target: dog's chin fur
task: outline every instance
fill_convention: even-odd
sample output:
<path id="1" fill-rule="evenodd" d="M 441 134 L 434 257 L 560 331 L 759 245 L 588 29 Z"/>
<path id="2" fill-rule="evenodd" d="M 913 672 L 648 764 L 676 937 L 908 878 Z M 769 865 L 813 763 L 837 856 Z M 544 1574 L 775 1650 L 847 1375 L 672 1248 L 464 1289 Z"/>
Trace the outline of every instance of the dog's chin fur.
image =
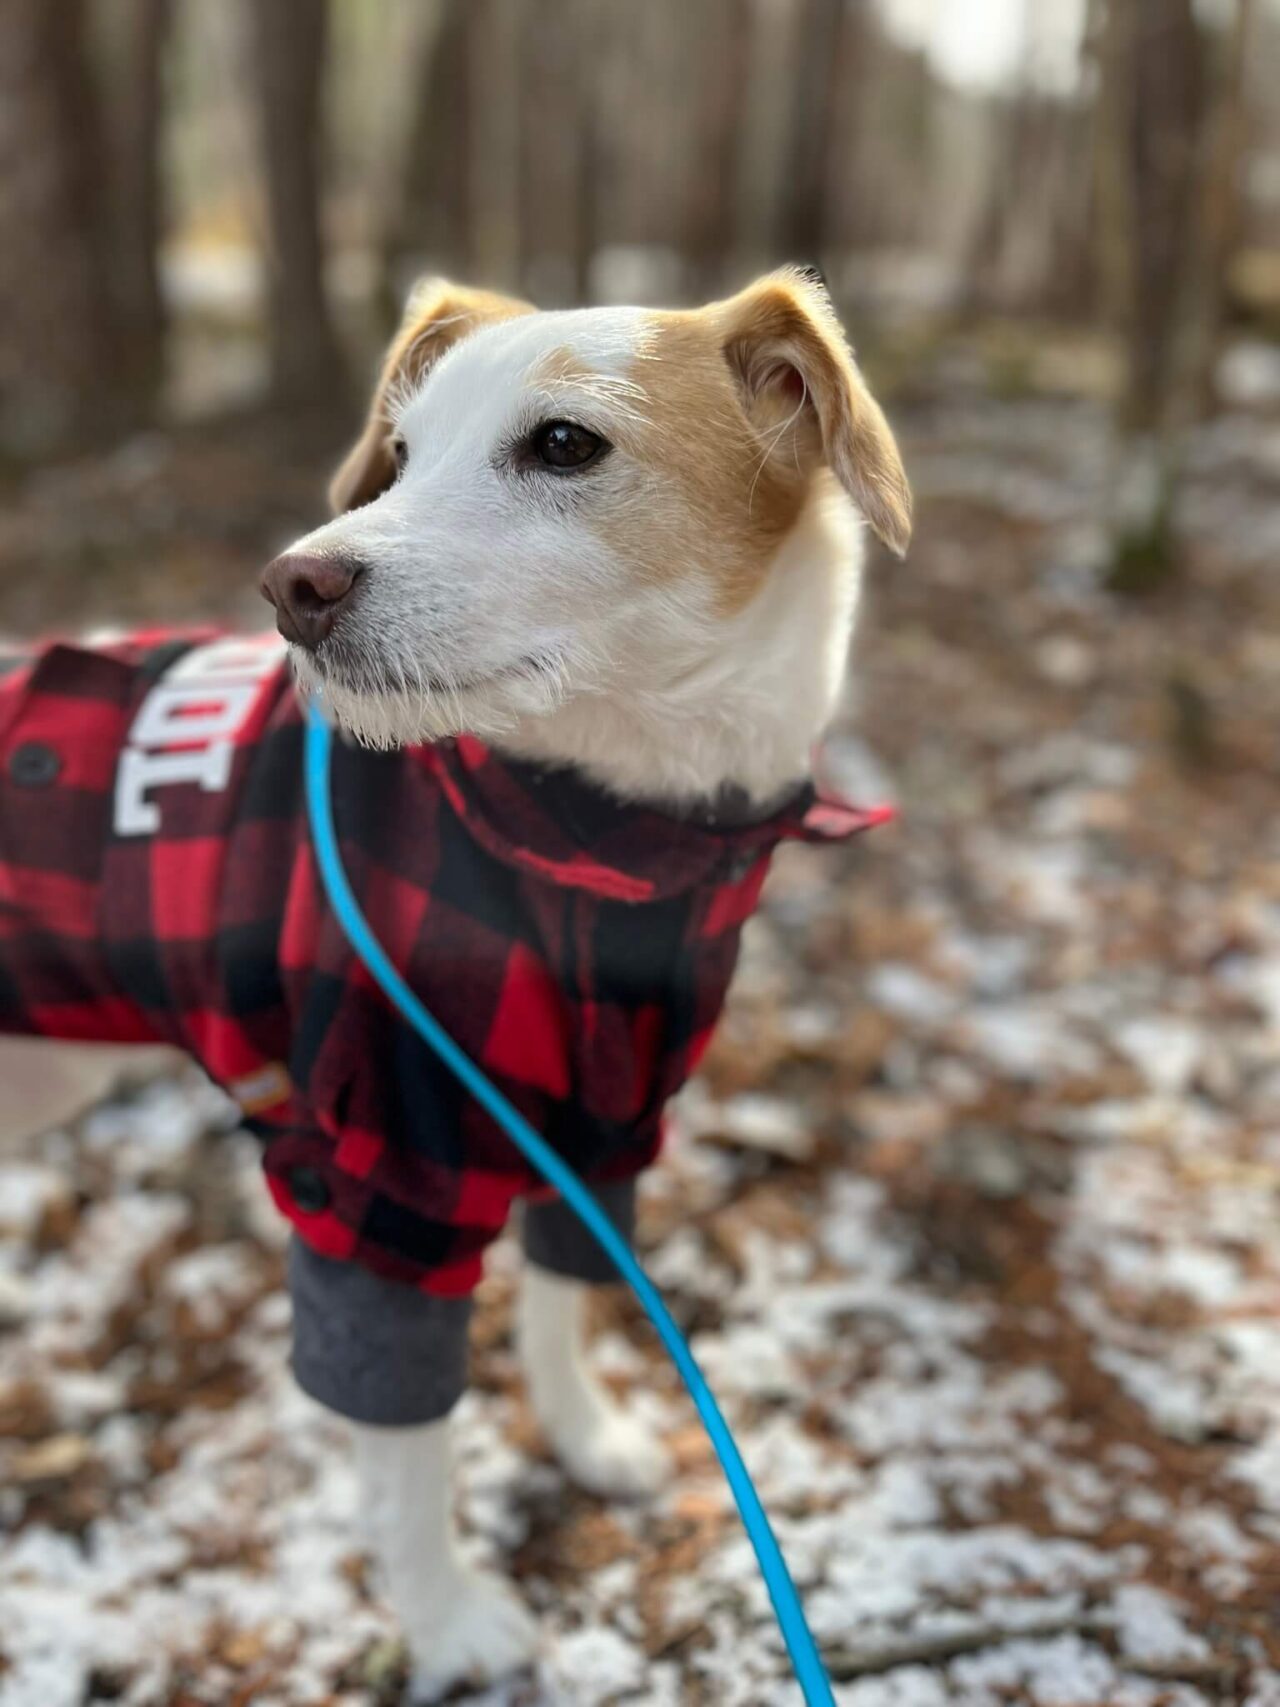
<path id="1" fill-rule="evenodd" d="M 491 743 L 501 743 L 525 723 L 548 717 L 564 702 L 565 690 L 562 674 L 550 667 L 537 673 L 516 673 L 497 681 L 453 690 L 425 683 L 419 688 L 396 687 L 378 690 L 350 686 L 301 647 L 289 647 L 296 680 L 306 696 L 315 698 L 334 723 L 363 746 L 383 750 L 428 743 L 467 733 Z"/>

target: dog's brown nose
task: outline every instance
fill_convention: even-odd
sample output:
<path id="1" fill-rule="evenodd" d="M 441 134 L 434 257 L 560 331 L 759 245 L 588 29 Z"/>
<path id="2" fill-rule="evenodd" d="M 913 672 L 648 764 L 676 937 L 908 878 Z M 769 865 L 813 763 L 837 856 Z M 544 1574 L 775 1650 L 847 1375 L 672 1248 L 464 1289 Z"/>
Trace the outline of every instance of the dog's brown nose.
<path id="1" fill-rule="evenodd" d="M 289 553 L 274 558 L 261 573 L 260 586 L 263 596 L 276 608 L 278 629 L 286 639 L 309 649 L 315 649 L 331 630 L 338 613 L 364 569 L 358 559 L 339 554 Z"/>

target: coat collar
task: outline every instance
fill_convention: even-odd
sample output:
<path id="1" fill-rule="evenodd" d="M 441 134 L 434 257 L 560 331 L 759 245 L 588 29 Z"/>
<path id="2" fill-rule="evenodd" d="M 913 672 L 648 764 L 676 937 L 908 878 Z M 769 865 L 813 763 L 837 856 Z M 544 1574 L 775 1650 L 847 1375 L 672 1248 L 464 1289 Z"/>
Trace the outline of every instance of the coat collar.
<path id="1" fill-rule="evenodd" d="M 451 807 L 479 843 L 496 858 L 564 887 L 581 889 L 605 898 L 636 903 L 683 893 L 699 884 L 736 878 L 784 839 L 821 842 L 841 840 L 893 818 L 893 808 L 865 809 L 819 796 L 807 781 L 761 814 L 745 810 L 745 799 L 725 795 L 700 807 L 682 810 L 621 801 L 569 768 L 558 768 L 505 758 L 470 736 L 413 750 L 417 758 L 437 779 Z"/>

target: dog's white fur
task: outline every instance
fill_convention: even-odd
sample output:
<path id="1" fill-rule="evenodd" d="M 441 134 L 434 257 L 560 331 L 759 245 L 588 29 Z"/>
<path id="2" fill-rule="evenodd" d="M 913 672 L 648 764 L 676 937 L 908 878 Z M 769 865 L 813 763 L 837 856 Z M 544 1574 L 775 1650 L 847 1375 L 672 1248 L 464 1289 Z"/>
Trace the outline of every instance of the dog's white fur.
<path id="1" fill-rule="evenodd" d="M 909 537 L 910 497 L 891 434 L 856 370 L 822 290 L 804 274 L 782 273 L 696 313 L 599 310 L 537 315 L 526 305 L 437 283 L 416 294 L 385 367 L 364 434 L 334 481 L 337 518 L 295 543 L 294 553 L 354 556 L 363 568 L 355 593 L 317 654 L 293 648 L 298 677 L 358 739 L 387 747 L 469 730 L 515 754 L 574 765 L 624 796 L 668 801 L 709 796 L 732 783 L 763 802 L 799 779 L 836 702 L 855 616 L 863 553 L 858 512 L 899 553 Z M 528 1662 L 537 1628 L 506 1583 L 462 1558 L 451 1514 L 448 1426 L 355 1430 L 362 1511 L 414 1661 L 416 1690 L 430 1697 L 467 1678 L 492 1678 Z M 581 1353 L 585 1287 L 535 1270 L 526 1274 L 517 1327 L 533 1407 L 550 1444 L 575 1478 L 600 1494 L 647 1495 L 664 1479 L 665 1450 L 596 1380 Z M 550 419 L 570 420 L 604 437 L 614 448 L 581 474 L 553 474 L 529 460 L 529 435 Z M 399 438 L 409 453 L 398 479 L 390 447 Z"/>
<path id="2" fill-rule="evenodd" d="M 526 1665 L 536 1652 L 537 1630 L 534 1621 L 505 1580 L 492 1572 L 479 1569 L 461 1554 L 451 1508 L 453 1483 L 448 1423 L 441 1422 L 419 1428 L 401 1429 L 354 1425 L 354 1440 L 362 1513 L 367 1540 L 381 1574 L 384 1590 L 396 1611 L 414 1666 L 412 1686 L 413 1699 L 434 1699 L 461 1681 L 497 1677 Z"/>
<path id="3" fill-rule="evenodd" d="M 696 798 L 712 794 L 725 783 L 738 784 L 754 799 L 767 800 L 807 771 L 813 741 L 831 716 L 840 690 L 858 596 L 863 552 L 858 520 L 833 481 L 816 480 L 804 512 L 778 551 L 773 572 L 753 601 L 729 617 L 681 609 L 678 599 L 661 593 L 636 624 L 648 624 L 652 670 L 638 661 L 628 689 L 619 683 L 595 694 L 572 694 L 541 718 L 524 721 L 514 733 L 514 746 L 525 756 L 570 763 L 634 797 Z"/>
<path id="4" fill-rule="evenodd" d="M 357 1470 L 368 1541 L 401 1624 L 414 1665 L 414 1699 L 431 1700 L 464 1679 L 492 1679 L 527 1664 L 537 1651 L 537 1625 L 501 1576 L 476 1567 L 461 1552 L 452 1515 L 449 1423 L 445 1421 L 416 1428 L 354 1427 Z M 516 1334 L 534 1411 L 552 1449 L 573 1478 L 586 1489 L 610 1497 L 641 1498 L 656 1492 L 668 1474 L 668 1454 L 646 1425 L 621 1407 L 593 1373 L 583 1355 L 582 1330 L 587 1287 L 531 1267 L 523 1278 Z"/>

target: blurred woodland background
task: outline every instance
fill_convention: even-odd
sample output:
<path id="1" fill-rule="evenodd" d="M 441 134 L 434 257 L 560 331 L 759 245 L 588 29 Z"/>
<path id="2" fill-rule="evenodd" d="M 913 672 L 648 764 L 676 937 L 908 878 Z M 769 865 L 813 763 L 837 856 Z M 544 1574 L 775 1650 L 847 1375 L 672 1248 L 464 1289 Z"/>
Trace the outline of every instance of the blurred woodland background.
<path id="1" fill-rule="evenodd" d="M 544 304 L 705 298 L 783 259 L 818 264 L 903 445 L 919 521 L 905 565 L 872 554 L 848 698 L 823 748 L 826 779 L 862 799 L 899 798 L 902 822 L 846 849 L 783 851 L 748 930 L 728 1011 L 641 1201 L 641 1247 L 724 1402 L 804 1591 L 845 1707 L 1276 1707 L 1280 1697 L 1280 285 L 1280 0 L 0 0 L 0 633 L 209 618 L 267 626 L 254 581 L 262 562 L 324 515 L 324 491 L 410 280 L 429 269 L 522 291 Z M 0 1138 L 0 1702 L 5 1707 L 400 1707 L 404 1669 L 355 1535 L 342 1433 L 290 1384 L 278 1216 L 263 1213 L 256 1150 L 212 1088 L 170 1071 L 63 1132 Z M 471 1393 L 458 1415 L 463 1530 L 517 1579 L 548 1632 L 537 1675 L 482 1696 L 485 1707 L 775 1707 L 794 1700 L 751 1561 L 673 1375 L 624 1301 L 600 1299 L 598 1353 L 611 1378 L 670 1435 L 679 1474 L 654 1505 L 622 1512 L 569 1488 L 539 1443 L 510 1346 L 515 1253 L 500 1244 L 479 1296 Z"/>
<path id="2" fill-rule="evenodd" d="M 889 385 L 909 383 L 924 354 L 955 333 L 1000 325 L 988 351 L 993 382 L 1006 389 L 1052 376 L 1111 398 L 1126 435 L 1113 493 L 1117 577 L 1140 583 L 1166 569 L 1183 429 L 1212 409 L 1225 333 L 1280 325 L 1280 14 L 1269 0 L 991 0 L 966 8 L 902 0 L 269 0 L 210 6 L 177 0 L 0 0 L 0 451 L 10 466 L 116 441 L 141 429 L 269 406 L 281 417 L 347 416 L 411 279 L 429 269 L 524 292 L 542 304 L 703 299 L 782 259 L 819 264 L 874 371 Z"/>

